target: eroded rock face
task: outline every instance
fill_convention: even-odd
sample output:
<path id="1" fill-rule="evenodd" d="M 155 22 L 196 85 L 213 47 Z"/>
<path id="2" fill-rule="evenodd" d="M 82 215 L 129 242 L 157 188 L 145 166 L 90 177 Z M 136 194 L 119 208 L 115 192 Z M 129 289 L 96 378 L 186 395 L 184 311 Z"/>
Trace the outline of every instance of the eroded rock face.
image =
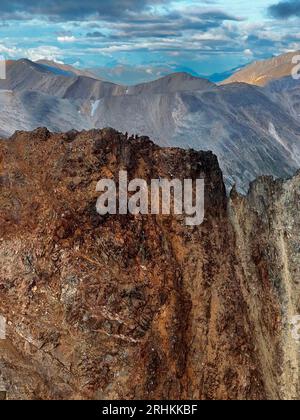
<path id="1" fill-rule="evenodd" d="M 105 130 L 57 135 L 41 129 L 31 133 L 18 133 L 11 139 L 0 143 L 0 315 L 7 319 L 6 340 L 0 340 L 0 390 L 10 399 L 230 399 L 295 398 L 299 395 L 298 346 L 289 331 L 290 319 L 299 313 L 299 301 L 296 293 L 299 276 L 299 176 L 285 183 L 264 179 L 256 183 L 247 199 L 233 194 L 229 204 L 216 156 L 210 153 L 159 148 L 146 138 L 130 139 L 112 130 Z M 205 221 L 200 227 L 185 227 L 184 216 L 99 216 L 96 211 L 96 185 L 100 178 L 117 178 L 120 169 L 127 169 L 131 178 L 205 178 Z"/>
<path id="2" fill-rule="evenodd" d="M 230 214 L 236 233 L 237 241 L 237 251 L 240 267 L 243 271 L 243 295 L 249 306 L 249 313 L 253 323 L 257 340 L 257 347 L 267 385 L 272 394 L 284 399 L 299 399 L 300 395 L 299 381 L 300 337 L 300 243 L 299 239 L 300 227 L 300 172 L 294 178 L 287 181 L 275 181 L 269 177 L 263 177 L 251 185 L 250 192 L 246 198 L 232 195 Z"/>

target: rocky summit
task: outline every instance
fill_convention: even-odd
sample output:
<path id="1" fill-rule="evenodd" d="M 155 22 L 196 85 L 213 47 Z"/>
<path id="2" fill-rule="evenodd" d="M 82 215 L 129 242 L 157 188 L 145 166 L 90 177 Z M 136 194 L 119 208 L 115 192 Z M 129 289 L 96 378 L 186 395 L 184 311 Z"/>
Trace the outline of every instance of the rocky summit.
<path id="1" fill-rule="evenodd" d="M 0 315 L 6 322 L 6 331 L 0 342 L 0 399 L 220 399 L 300 399 L 299 360 L 300 340 L 296 331 L 300 308 L 299 199 L 300 174 L 286 181 L 263 177 L 253 183 L 246 197 L 233 190 L 228 199 L 217 159 L 212 153 L 159 147 L 146 138 L 132 138 L 110 129 L 52 134 L 44 128 L 31 132 L 18 132 L 11 138 L 0 142 Z M 114 178 L 125 168 L 132 178 L 205 179 L 205 220 L 201 226 L 187 227 L 182 216 L 100 215 L 96 212 L 96 185 L 100 178 Z"/>

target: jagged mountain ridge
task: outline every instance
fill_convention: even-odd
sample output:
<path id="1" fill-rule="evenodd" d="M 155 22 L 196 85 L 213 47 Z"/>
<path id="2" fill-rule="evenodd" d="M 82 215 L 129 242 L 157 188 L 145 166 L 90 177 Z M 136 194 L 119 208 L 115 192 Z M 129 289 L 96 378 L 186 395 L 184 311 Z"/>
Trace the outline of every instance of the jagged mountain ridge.
<path id="1" fill-rule="evenodd" d="M 81 133 L 55 134 L 41 128 L 33 133 L 19 132 L 8 141 L 0 140 L 0 316 L 7 318 L 7 339 L 0 341 L 0 383 L 7 399 L 160 399 L 164 400 L 199 399 L 299 399 L 299 342 L 292 336 L 291 325 L 299 310 L 299 214 L 300 174 L 285 182 L 265 177 L 253 183 L 247 198 L 233 192 L 228 200 L 216 157 L 212 153 L 160 148 L 146 138 L 131 139 L 113 130 L 96 130 Z M 205 178 L 205 222 L 192 229 L 185 226 L 184 218 L 176 216 L 116 216 L 100 217 L 96 212 L 96 183 L 103 177 L 117 178 L 119 169 L 128 169 L 131 178 L 156 179 L 160 177 Z"/>

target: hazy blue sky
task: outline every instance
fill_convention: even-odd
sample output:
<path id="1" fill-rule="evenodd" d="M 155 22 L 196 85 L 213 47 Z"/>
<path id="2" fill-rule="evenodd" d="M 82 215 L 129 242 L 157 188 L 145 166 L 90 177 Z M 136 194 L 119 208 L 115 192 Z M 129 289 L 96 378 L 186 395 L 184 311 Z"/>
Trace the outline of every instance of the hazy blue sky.
<path id="1" fill-rule="evenodd" d="M 11 58 L 27 57 L 34 60 L 46 58 L 84 67 L 99 67 L 119 74 L 121 80 L 123 72 L 135 70 L 146 73 L 149 77 L 158 75 L 166 69 L 179 70 L 190 70 L 202 75 L 221 72 L 253 60 L 270 56 L 292 50 L 300 49 L 299 23 L 300 19 L 300 1 L 252 0 L 208 0 L 204 1 L 190 0 L 79 0 L 0 0 L 0 53 Z"/>

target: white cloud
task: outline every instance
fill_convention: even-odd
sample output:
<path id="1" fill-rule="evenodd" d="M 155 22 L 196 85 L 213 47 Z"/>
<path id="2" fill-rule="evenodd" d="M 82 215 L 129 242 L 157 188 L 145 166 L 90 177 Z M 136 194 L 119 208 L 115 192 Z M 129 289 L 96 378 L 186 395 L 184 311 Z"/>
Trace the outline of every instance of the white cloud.
<path id="1" fill-rule="evenodd" d="M 36 61 L 44 59 L 59 62 L 57 63 L 62 63 L 61 59 L 63 55 L 62 51 L 57 47 L 53 46 L 39 46 L 41 47 L 31 48 L 29 49 L 24 52 L 26 57 L 33 61 Z"/>
<path id="2" fill-rule="evenodd" d="M 208 33 L 202 33 L 196 34 L 192 36 L 192 39 L 198 41 L 223 41 L 228 40 L 228 36 L 227 38 L 224 34 L 218 34 L 212 33 L 206 32 Z"/>
<path id="3" fill-rule="evenodd" d="M 245 49 L 244 51 L 244 55 L 248 57 L 253 57 L 254 55 L 253 51 L 250 49 Z"/>
<path id="4" fill-rule="evenodd" d="M 76 41 L 76 40 L 75 36 L 59 36 L 58 38 L 57 36 L 57 41 L 63 43 L 71 43 Z"/>
<path id="5" fill-rule="evenodd" d="M 5 54 L 9 60 L 9 58 L 12 58 L 16 57 L 20 54 L 21 50 L 15 47 L 8 47 L 3 44 L 0 44 L 0 54 Z"/>

